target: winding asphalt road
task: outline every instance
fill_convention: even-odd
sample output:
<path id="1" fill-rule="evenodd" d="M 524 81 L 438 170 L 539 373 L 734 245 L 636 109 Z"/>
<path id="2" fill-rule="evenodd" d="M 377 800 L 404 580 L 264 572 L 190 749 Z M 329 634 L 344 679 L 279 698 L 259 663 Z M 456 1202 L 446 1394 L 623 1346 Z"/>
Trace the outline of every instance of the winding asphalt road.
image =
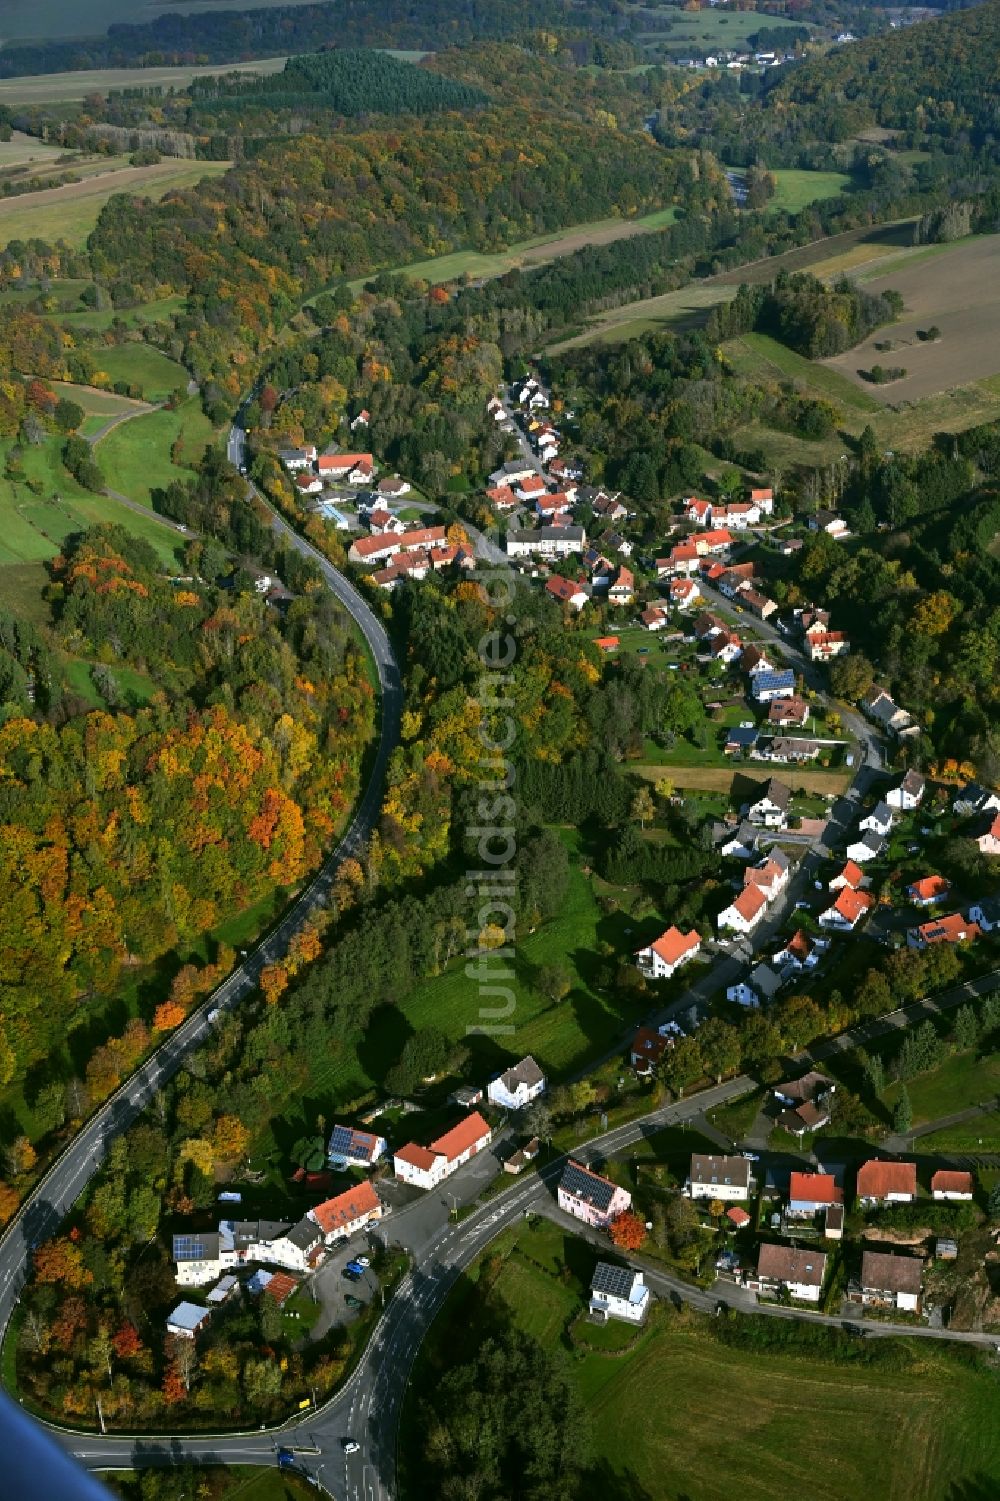
<path id="1" fill-rule="evenodd" d="M 284 955 L 291 939 L 315 909 L 326 904 L 336 871 L 343 859 L 360 851 L 375 826 L 388 760 L 399 738 L 403 692 L 397 663 L 385 628 L 351 584 L 272 510 L 274 527 L 288 543 L 317 564 L 326 583 L 362 631 L 376 666 L 380 689 L 379 739 L 366 785 L 348 829 L 333 852 L 280 921 L 232 973 L 104 1104 L 61 1154 L 26 1201 L 0 1241 L 0 1339 L 6 1330 L 27 1274 L 33 1248 L 54 1234 L 90 1179 L 98 1172 L 114 1139 L 133 1123 L 165 1082 L 178 1070 L 185 1058 L 207 1038 L 220 1012 L 232 1009 L 256 987 L 261 969 Z M 235 425 L 229 438 L 229 454 L 237 464 L 242 462 L 244 433 Z"/>

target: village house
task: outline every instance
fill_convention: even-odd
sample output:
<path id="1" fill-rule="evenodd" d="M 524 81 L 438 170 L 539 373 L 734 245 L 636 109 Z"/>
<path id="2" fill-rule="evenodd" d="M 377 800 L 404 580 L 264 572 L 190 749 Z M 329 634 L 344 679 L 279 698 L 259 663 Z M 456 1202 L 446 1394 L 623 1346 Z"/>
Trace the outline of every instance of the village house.
<path id="1" fill-rule="evenodd" d="M 694 497 L 688 497 L 681 503 L 684 517 L 698 527 L 706 527 L 710 525 L 713 512 L 713 503 L 709 500 L 705 500 Z"/>
<path id="2" fill-rule="evenodd" d="M 674 608 L 684 611 L 691 608 L 702 600 L 702 596 L 696 580 L 691 579 L 676 579 L 670 581 L 668 595 L 670 603 Z"/>
<path id="3" fill-rule="evenodd" d="M 987 788 L 975 783 L 969 783 L 954 797 L 953 810 L 957 817 L 968 817 L 1000 812 L 1000 792 Z"/>
<path id="4" fill-rule="evenodd" d="M 768 902 L 772 902 L 788 883 L 790 871 L 790 863 L 787 855 L 780 849 L 774 847 L 760 863 L 744 871 L 743 880 L 744 886 L 753 886 L 762 891 Z"/>
<path id="5" fill-rule="evenodd" d="M 733 902 L 719 913 L 717 920 L 718 932 L 733 932 L 743 935 L 750 934 L 765 915 L 767 907 L 767 898 L 761 890 L 754 886 L 748 886 L 735 898 Z"/>
<path id="6" fill-rule="evenodd" d="M 726 665 L 730 665 L 740 657 L 742 650 L 742 642 L 740 637 L 736 632 L 725 631 L 721 635 L 710 637 L 709 642 L 710 655 L 716 660 L 722 662 Z"/>
<path id="7" fill-rule="evenodd" d="M 944 943 L 953 944 L 976 941 L 982 934 L 975 923 L 963 917 L 961 913 L 956 912 L 927 922 L 907 930 L 907 946 L 917 950 L 923 950 L 933 945 Z"/>
<path id="8" fill-rule="evenodd" d="M 772 962 L 784 973 L 788 972 L 799 973 L 813 970 L 818 964 L 821 957 L 829 949 L 829 941 L 812 937 L 799 928 L 792 936 L 785 945 L 772 956 Z"/>
<path id="9" fill-rule="evenodd" d="M 642 1271 L 598 1261 L 592 1277 L 589 1311 L 592 1317 L 604 1320 L 615 1318 L 634 1324 L 642 1323 L 649 1305 L 649 1289 L 645 1286 Z"/>
<path id="10" fill-rule="evenodd" d="M 1000 856 L 1000 814 L 993 815 L 987 814 L 984 823 L 973 837 L 981 854 L 989 856 Z"/>
<path id="11" fill-rule="evenodd" d="M 898 785 L 886 793 L 886 801 L 893 809 L 901 811 L 911 811 L 919 807 L 925 792 L 925 779 L 920 773 L 911 768 L 906 773 Z"/>
<path id="12" fill-rule="evenodd" d="M 773 698 L 768 705 L 768 724 L 775 727 L 790 727 L 801 728 L 806 725 L 810 712 L 808 702 L 798 695 L 782 698 Z"/>
<path id="13" fill-rule="evenodd" d="M 783 983 L 782 977 L 766 964 L 760 963 L 751 970 L 747 979 L 727 988 L 726 995 L 728 1000 L 749 1008 L 755 1008 L 766 1002 L 771 1001 L 780 989 Z"/>
<path id="14" fill-rule="evenodd" d="M 699 553 L 694 542 L 686 542 L 674 546 L 667 558 L 656 558 L 657 577 L 672 576 L 689 576 L 698 572 Z"/>
<path id="15" fill-rule="evenodd" d="M 518 482 L 515 488 L 516 493 L 521 501 L 534 501 L 547 493 L 547 485 L 545 479 L 540 475 L 533 473 L 522 480 Z"/>
<path id="16" fill-rule="evenodd" d="M 791 798 L 790 789 L 776 778 L 772 777 L 767 781 L 758 797 L 750 803 L 747 809 L 747 817 L 752 824 L 770 829 L 784 829 L 787 823 L 788 809 Z"/>
<path id="17" fill-rule="evenodd" d="M 315 465 L 317 457 L 317 451 L 314 445 L 307 445 L 300 448 L 291 448 L 279 450 L 278 457 L 282 465 L 290 472 L 294 473 L 301 470 L 310 469 Z"/>
<path id="18" fill-rule="evenodd" d="M 502 400 L 499 397 L 495 396 L 488 401 L 486 408 L 487 415 L 491 417 L 497 422 L 505 420 L 507 414 Z"/>
<path id="19" fill-rule="evenodd" d="M 649 1077 L 660 1064 L 663 1058 L 674 1044 L 671 1036 L 648 1027 L 640 1027 L 635 1034 L 629 1047 L 629 1062 L 639 1076 Z"/>
<path id="20" fill-rule="evenodd" d="M 757 758 L 781 765 L 794 764 L 801 764 L 815 760 L 819 757 L 822 748 L 819 742 L 811 739 L 781 736 L 761 740 L 755 753 Z"/>
<path id="21" fill-rule="evenodd" d="M 816 1070 L 811 1070 L 797 1079 L 786 1081 L 771 1088 L 775 1100 L 783 1106 L 793 1109 L 805 1103 L 821 1105 L 829 1101 L 836 1090 L 835 1081 Z"/>
<path id="22" fill-rule="evenodd" d="M 721 830 L 718 841 L 718 848 L 721 855 L 749 861 L 756 854 L 761 841 L 760 832 L 745 818 L 735 829 L 725 825 L 721 826 Z"/>
<path id="23" fill-rule="evenodd" d="M 593 514 L 597 517 L 605 519 L 613 524 L 627 518 L 628 514 L 627 508 L 622 502 L 618 493 L 611 495 L 603 491 L 599 491 L 591 498 L 590 503 Z"/>
<path id="24" fill-rule="evenodd" d="M 555 493 L 539 495 L 535 502 L 535 511 L 543 523 L 551 523 L 569 515 L 572 509 L 572 503 L 564 491 Z"/>
<path id="25" fill-rule="evenodd" d="M 383 1216 L 385 1209 L 370 1180 L 365 1180 L 338 1195 L 315 1206 L 307 1216 L 316 1226 L 327 1246 L 339 1239 L 347 1238 Z"/>
<path id="26" fill-rule="evenodd" d="M 518 459 L 507 462 L 489 476 L 489 487 L 497 487 L 504 486 L 512 488 L 537 473 L 534 464 L 523 459 Z"/>
<path id="27" fill-rule="evenodd" d="M 862 703 L 862 708 L 867 715 L 885 728 L 889 730 L 900 739 L 909 738 L 919 735 L 920 729 L 913 717 L 906 711 L 898 707 L 886 691 L 876 687 Z"/>
<path id="28" fill-rule="evenodd" d="M 492 1129 L 478 1112 L 473 1112 L 427 1147 L 411 1142 L 396 1151 L 393 1158 L 395 1175 L 402 1181 L 424 1189 L 433 1188 L 489 1145 L 492 1138 Z"/>
<path id="29" fill-rule="evenodd" d="M 502 1165 L 505 1172 L 515 1176 L 519 1174 L 524 1168 L 537 1158 L 540 1148 L 539 1138 L 533 1137 L 520 1148 L 504 1159 Z"/>
<path id="30" fill-rule="evenodd" d="M 358 431 L 359 429 L 368 427 L 370 422 L 370 412 L 366 409 L 362 409 L 350 423 L 350 428 L 352 432 Z"/>
<path id="31" fill-rule="evenodd" d="M 860 866 L 853 861 L 848 860 L 840 872 L 829 880 L 827 888 L 831 891 L 841 890 L 846 887 L 856 891 L 867 885 L 868 880 Z"/>
<path id="32" fill-rule="evenodd" d="M 819 1302 L 826 1272 L 827 1254 L 810 1248 L 800 1248 L 765 1242 L 760 1246 L 756 1276 L 749 1280 L 748 1286 L 760 1294 L 771 1298 L 785 1293 L 793 1299 L 814 1304 Z"/>
<path id="33" fill-rule="evenodd" d="M 378 505 L 368 516 L 368 524 L 371 535 L 381 535 L 387 533 L 401 534 L 407 530 L 406 523 L 396 516 L 382 505 Z"/>
<path id="34" fill-rule="evenodd" d="M 966 1171 L 940 1169 L 931 1176 L 930 1187 L 933 1199 L 939 1201 L 969 1201 L 973 1200 L 974 1186 L 973 1173 Z"/>
<path id="35" fill-rule="evenodd" d="M 885 839 L 870 829 L 847 845 L 846 853 L 849 859 L 857 864 L 862 865 L 881 856 L 886 846 Z"/>
<path id="36" fill-rule="evenodd" d="M 190 1232 L 173 1236 L 172 1253 L 176 1268 L 176 1280 L 180 1286 L 198 1286 L 214 1281 L 228 1268 L 256 1263 L 268 1263 L 296 1271 L 307 1271 L 310 1257 L 322 1239 L 313 1222 L 306 1216 L 295 1225 L 265 1220 L 247 1221 L 222 1221 L 215 1232 Z"/>
<path id="37" fill-rule="evenodd" d="M 606 1229 L 612 1221 L 631 1207 L 631 1194 L 625 1189 L 598 1174 L 571 1158 L 565 1165 L 557 1192 L 558 1205 L 560 1209 L 594 1228 Z"/>
<path id="38" fill-rule="evenodd" d="M 892 1160 L 873 1159 L 862 1164 L 857 1173 L 856 1190 L 858 1199 L 866 1206 L 888 1203 L 913 1203 L 917 1195 L 917 1172 L 916 1163 Z"/>
<path id="39" fill-rule="evenodd" d="M 695 957 L 701 950 L 701 940 L 699 934 L 694 930 L 683 932 L 671 925 L 655 941 L 637 951 L 635 957 L 637 966 L 646 977 L 655 980 L 671 978 L 676 971 Z"/>
<path id="40" fill-rule="evenodd" d="M 336 454 L 320 454 L 315 462 L 319 475 L 326 479 L 340 480 L 351 486 L 369 485 L 374 476 L 374 459 L 371 453 L 340 453 Z"/>
<path id="41" fill-rule="evenodd" d="M 731 755 L 752 752 L 759 738 L 759 731 L 752 725 L 738 725 L 730 728 L 727 732 L 727 736 L 724 746 L 724 754 Z"/>
<path id="42" fill-rule="evenodd" d="M 581 610 L 589 601 L 589 593 L 581 581 L 574 582 L 559 576 L 553 576 L 546 581 L 545 592 L 560 603 L 568 605 L 577 611 Z"/>
<path id="43" fill-rule="evenodd" d="M 625 557 L 630 557 L 634 549 L 633 543 L 617 531 L 611 531 L 603 534 L 599 539 L 601 546 L 619 553 Z"/>
<path id="44" fill-rule="evenodd" d="M 512 488 L 506 484 L 486 489 L 486 497 L 497 510 L 502 513 L 516 508 L 520 503 Z"/>
<path id="45" fill-rule="evenodd" d="M 1000 898 L 982 898 L 971 906 L 969 912 L 970 922 L 975 922 L 982 932 L 991 933 L 1000 926 Z"/>
<path id="46" fill-rule="evenodd" d="M 750 488 L 749 498 L 752 503 L 757 506 L 761 513 L 765 515 L 772 515 L 774 506 L 773 487 Z"/>
<path id="47" fill-rule="evenodd" d="M 443 544 L 446 540 L 446 530 L 444 526 L 433 526 L 407 530 L 401 533 L 384 532 L 379 535 L 359 538 L 353 542 L 348 554 L 349 561 L 368 566 L 384 561 L 406 551 L 420 551 Z"/>
<path id="48" fill-rule="evenodd" d="M 907 898 L 915 905 L 922 907 L 928 907 L 943 899 L 950 893 L 951 887 L 949 882 L 942 876 L 938 874 L 933 874 L 922 878 L 907 887 Z"/>
<path id="49" fill-rule="evenodd" d="M 325 488 L 323 480 L 318 476 L 309 472 L 304 471 L 296 474 L 294 481 L 296 491 L 301 495 L 316 495 L 321 493 Z"/>
<path id="50" fill-rule="evenodd" d="M 387 1143 L 385 1138 L 350 1126 L 338 1124 L 334 1126 L 329 1142 L 327 1157 L 331 1167 L 341 1169 L 351 1166 L 371 1167 L 385 1154 Z"/>
<path id="51" fill-rule="evenodd" d="M 767 655 L 764 647 L 752 643 L 745 648 L 741 660 L 741 668 L 751 676 L 761 672 L 774 671 L 773 664 Z"/>
<path id="52" fill-rule="evenodd" d="M 751 586 L 756 572 L 755 566 L 751 563 L 731 564 L 721 572 L 715 581 L 715 587 L 726 597 L 730 599 L 736 599 L 741 593 Z"/>
<path id="53" fill-rule="evenodd" d="M 205 1307 L 182 1301 L 173 1310 L 169 1315 L 166 1322 L 166 1333 L 175 1337 L 193 1340 L 210 1319 L 212 1310 Z"/>
<path id="54" fill-rule="evenodd" d="M 806 650 L 812 662 L 824 662 L 850 653 L 850 639 L 843 631 L 833 631 L 831 632 L 817 632 L 808 634 L 806 640 Z"/>
<path id="55" fill-rule="evenodd" d="M 809 531 L 823 532 L 837 540 L 847 537 L 849 533 L 847 525 L 843 518 L 833 511 L 827 508 L 821 508 L 808 521 Z"/>
<path id="56" fill-rule="evenodd" d="M 739 597 L 742 605 L 756 617 L 762 620 L 766 620 L 777 612 L 778 606 L 774 601 L 753 589 L 745 589 Z"/>
<path id="57" fill-rule="evenodd" d="M 749 1199 L 752 1185 L 750 1162 L 745 1157 L 694 1153 L 691 1158 L 687 1190 L 691 1200 L 718 1200 L 724 1202 L 737 1201 L 744 1202 Z"/>
<path id="58" fill-rule="evenodd" d="M 551 461 L 549 468 L 552 477 L 565 485 L 567 481 L 575 486 L 583 477 L 583 466 L 577 461 L 559 457 Z"/>
<path id="59" fill-rule="evenodd" d="M 893 812 L 887 802 L 880 800 L 872 810 L 859 821 L 859 829 L 863 832 L 871 831 L 882 837 L 887 836 L 891 830 L 893 822 Z"/>
<path id="60" fill-rule="evenodd" d="M 694 634 L 699 641 L 707 642 L 714 636 L 727 634 L 726 624 L 714 613 L 707 611 L 703 611 L 696 617 L 693 627 Z"/>
<path id="61" fill-rule="evenodd" d="M 693 540 L 699 557 L 714 554 L 722 555 L 727 554 L 732 544 L 733 539 L 731 533 L 725 529 L 714 529 L 697 534 Z"/>
<path id="62" fill-rule="evenodd" d="M 818 916 L 819 926 L 842 932 L 851 932 L 874 905 L 874 898 L 868 893 L 845 886 L 839 892 L 834 902 Z"/>
<path id="63" fill-rule="evenodd" d="M 877 1251 L 864 1250 L 863 1254 L 859 1289 L 849 1289 L 848 1298 L 865 1306 L 874 1306 L 910 1312 L 919 1312 L 921 1287 L 922 1263 L 918 1257 Z"/>
<path id="64" fill-rule="evenodd" d="M 614 582 L 610 586 L 608 593 L 609 602 L 616 605 L 623 606 L 630 604 L 634 597 L 635 578 L 631 570 L 623 565 L 618 568 Z"/>
<path id="65" fill-rule="evenodd" d="M 378 480 L 376 489 L 379 496 L 388 500 L 399 500 L 410 492 L 412 487 L 409 481 L 397 474 L 390 476 L 386 476 Z"/>
<path id="66" fill-rule="evenodd" d="M 795 696 L 795 675 L 792 669 L 756 672 L 751 679 L 750 691 L 754 699 L 759 703 L 768 703 L 776 699 L 788 699 Z"/>
<path id="67" fill-rule="evenodd" d="M 500 1074 L 489 1083 L 487 1093 L 490 1102 L 508 1110 L 521 1110 L 546 1090 L 546 1077 L 534 1058 L 528 1055 L 515 1065 Z"/>
<path id="68" fill-rule="evenodd" d="M 843 1204 L 843 1193 L 833 1174 L 821 1172 L 794 1171 L 790 1173 L 787 1215 L 792 1218 L 809 1218 L 833 1205 Z"/>
<path id="69" fill-rule="evenodd" d="M 650 632 L 656 632 L 665 628 L 670 622 L 669 612 L 663 606 L 650 606 L 641 613 L 640 620 L 643 626 Z"/>
<path id="70" fill-rule="evenodd" d="M 726 527 L 733 531 L 744 531 L 750 527 L 758 525 L 761 519 L 761 513 L 759 507 L 751 501 L 731 503 L 714 509 L 712 515 L 712 524 Z"/>
<path id="71" fill-rule="evenodd" d="M 509 556 L 526 556 L 557 557 L 582 552 L 586 544 L 586 536 L 583 526 L 570 525 L 566 526 L 545 526 L 534 529 L 514 529 L 508 532 L 506 538 L 506 551 Z"/>

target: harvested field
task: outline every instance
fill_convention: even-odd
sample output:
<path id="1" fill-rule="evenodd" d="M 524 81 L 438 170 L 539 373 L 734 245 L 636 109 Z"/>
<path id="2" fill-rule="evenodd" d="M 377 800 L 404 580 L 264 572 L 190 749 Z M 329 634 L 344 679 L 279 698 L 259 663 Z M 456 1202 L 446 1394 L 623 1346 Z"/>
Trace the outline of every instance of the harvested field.
<path id="1" fill-rule="evenodd" d="M 825 362 L 887 406 L 899 407 L 1000 372 L 1000 235 L 974 237 L 865 281 L 867 289 L 876 292 L 893 288 L 903 296 L 906 310 L 900 321 L 876 332 L 856 348 Z M 864 382 L 859 372 L 877 363 L 903 366 L 908 375 L 883 388 Z M 940 341 L 922 341 L 917 333 L 934 325 L 941 330 Z M 890 342 L 890 350 L 878 350 L 875 345 Z"/>
<path id="2" fill-rule="evenodd" d="M 62 147 L 47 144 L 34 137 L 14 130 L 9 141 L 0 141 L 0 170 L 24 166 L 48 165 L 61 158 L 73 156 Z"/>
<path id="3" fill-rule="evenodd" d="M 189 187 L 206 177 L 221 175 L 231 164 L 219 162 L 194 162 L 171 159 L 146 167 L 119 166 L 81 182 L 0 200 L 0 246 L 19 238 L 37 237 L 52 242 L 63 240 L 70 244 L 82 246 L 96 223 L 102 207 L 113 193 L 128 192 L 160 198 L 173 189 Z"/>

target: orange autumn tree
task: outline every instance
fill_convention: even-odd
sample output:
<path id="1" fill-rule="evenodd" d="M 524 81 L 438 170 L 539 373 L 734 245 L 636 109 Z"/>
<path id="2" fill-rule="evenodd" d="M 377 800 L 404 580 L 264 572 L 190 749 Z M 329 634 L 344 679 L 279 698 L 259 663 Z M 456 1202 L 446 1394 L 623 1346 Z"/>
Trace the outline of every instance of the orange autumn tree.
<path id="1" fill-rule="evenodd" d="M 625 1211 L 611 1222 L 610 1233 L 612 1241 L 619 1249 L 632 1251 L 640 1249 L 646 1234 L 644 1221 L 634 1212 Z"/>
<path id="2" fill-rule="evenodd" d="M 34 1253 L 35 1276 L 40 1283 L 54 1284 L 73 1289 L 78 1289 L 90 1284 L 93 1280 L 92 1273 L 84 1266 L 81 1249 L 66 1236 L 56 1238 L 42 1245 Z"/>
<path id="3" fill-rule="evenodd" d="M 0 1181 L 0 1225 L 6 1225 L 16 1212 L 20 1202 L 19 1196 L 14 1188 L 4 1182 Z"/>
<path id="4" fill-rule="evenodd" d="M 155 1011 L 153 1021 L 154 1031 L 168 1031 L 174 1029 L 184 1021 L 186 1014 L 185 1009 L 176 1002 L 169 1000 L 160 1004 Z"/>

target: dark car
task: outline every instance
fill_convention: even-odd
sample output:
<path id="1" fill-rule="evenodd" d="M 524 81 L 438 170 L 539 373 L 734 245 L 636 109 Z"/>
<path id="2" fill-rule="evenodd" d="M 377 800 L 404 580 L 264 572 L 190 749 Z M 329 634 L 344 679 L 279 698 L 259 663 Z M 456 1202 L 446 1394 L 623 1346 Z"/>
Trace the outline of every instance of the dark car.
<path id="1" fill-rule="evenodd" d="M 278 1448 L 277 1453 L 277 1463 L 280 1468 L 289 1468 L 294 1466 L 295 1459 L 293 1451 L 287 1448 Z"/>
<path id="2" fill-rule="evenodd" d="M 354 1309 L 363 1309 L 366 1305 L 364 1301 L 352 1295 L 347 1294 L 344 1301 L 347 1307 Z"/>
<path id="3" fill-rule="evenodd" d="M 360 1281 L 364 1273 L 360 1270 L 354 1269 L 346 1265 L 341 1275 L 346 1279 L 355 1282 Z"/>

